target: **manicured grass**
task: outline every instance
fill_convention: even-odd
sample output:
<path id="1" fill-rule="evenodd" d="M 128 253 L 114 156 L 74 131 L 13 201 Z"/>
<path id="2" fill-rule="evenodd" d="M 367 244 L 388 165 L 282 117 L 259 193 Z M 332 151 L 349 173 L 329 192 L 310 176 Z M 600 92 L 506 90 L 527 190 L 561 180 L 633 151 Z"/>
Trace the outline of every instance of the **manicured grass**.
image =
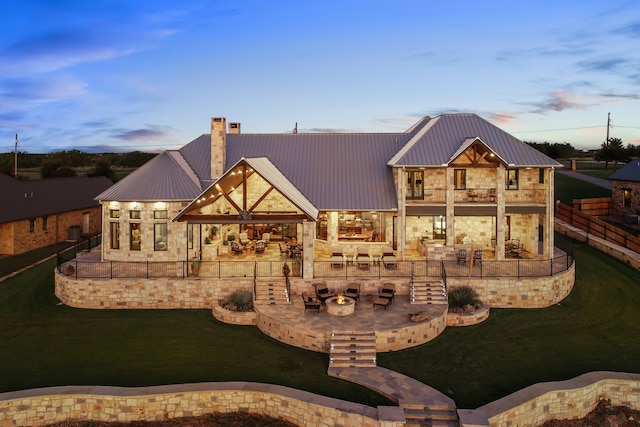
<path id="1" fill-rule="evenodd" d="M 554 195 L 556 200 L 561 200 L 562 203 L 572 205 L 573 199 L 593 198 L 606 197 L 611 197 L 611 190 L 577 179 L 558 173 L 554 174 L 555 184 Z"/>
<path id="2" fill-rule="evenodd" d="M 251 381 L 279 384 L 369 405 L 390 404 L 384 398 L 362 387 L 326 376 L 328 356 L 288 346 L 266 337 L 257 328 L 227 325 L 215 321 L 209 310 L 82 310 L 59 305 L 53 293 L 53 260 L 0 284 L 0 392 L 56 385 L 110 385 L 133 386 L 212 381 Z M 568 379 L 588 371 L 601 370 L 639 372 L 640 337 L 640 273 L 590 247 L 577 245 L 574 253 L 578 264 L 576 285 L 570 296 L 558 305 L 543 309 L 493 309 L 488 320 L 477 326 L 446 329 L 440 337 L 418 348 L 378 355 L 378 365 L 405 373 L 452 396 L 460 408 L 474 408 L 532 384 L 544 381 Z"/>
<path id="3" fill-rule="evenodd" d="M 600 370 L 640 372 L 640 277 L 640 273 L 622 263 L 587 246 L 578 245 L 574 247 L 577 266 L 575 287 L 571 294 L 559 304 L 545 309 L 492 309 L 489 319 L 481 324 L 469 327 L 448 328 L 435 340 L 417 348 L 391 354 L 378 354 L 378 364 L 406 374 L 449 394 L 461 408 L 475 408 L 537 382 L 569 379 L 586 372 Z"/>
<path id="4" fill-rule="evenodd" d="M 226 325 L 216 321 L 209 310 L 82 310 L 60 305 L 53 292 L 53 275 L 54 261 L 49 261 L 0 284 L 0 392 L 56 385 L 110 385 L 133 386 L 213 381 L 249 381 L 279 384 L 369 405 L 390 404 L 385 398 L 365 388 L 327 376 L 328 355 L 304 350 L 282 344 L 264 335 L 255 327 Z"/>
<path id="5" fill-rule="evenodd" d="M 0 256 L 0 278 L 13 272 L 44 259 L 59 251 L 74 245 L 73 243 L 67 242 L 62 242 L 57 244 L 48 246 L 31 251 L 16 255 L 8 256 Z"/>
<path id="6" fill-rule="evenodd" d="M 608 179 L 610 175 L 614 173 L 614 171 L 612 168 L 608 170 L 580 170 L 577 172 L 587 175 L 595 177 L 604 179 Z"/>

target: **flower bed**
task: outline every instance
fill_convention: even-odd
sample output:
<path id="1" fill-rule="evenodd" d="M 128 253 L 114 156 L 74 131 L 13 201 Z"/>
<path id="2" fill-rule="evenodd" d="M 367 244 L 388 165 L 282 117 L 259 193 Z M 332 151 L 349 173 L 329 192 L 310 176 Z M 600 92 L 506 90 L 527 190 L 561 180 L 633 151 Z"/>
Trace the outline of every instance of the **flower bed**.
<path id="1" fill-rule="evenodd" d="M 246 325 L 257 326 L 257 315 L 255 311 L 248 311 L 242 312 L 234 311 L 227 309 L 223 307 L 219 303 L 213 305 L 212 312 L 214 317 L 218 320 L 225 323 L 240 325 Z"/>
<path id="2" fill-rule="evenodd" d="M 447 326 L 465 326 L 474 325 L 480 323 L 485 320 L 489 317 L 489 305 L 482 305 L 481 307 L 470 312 L 453 312 L 451 311 L 447 312 Z"/>

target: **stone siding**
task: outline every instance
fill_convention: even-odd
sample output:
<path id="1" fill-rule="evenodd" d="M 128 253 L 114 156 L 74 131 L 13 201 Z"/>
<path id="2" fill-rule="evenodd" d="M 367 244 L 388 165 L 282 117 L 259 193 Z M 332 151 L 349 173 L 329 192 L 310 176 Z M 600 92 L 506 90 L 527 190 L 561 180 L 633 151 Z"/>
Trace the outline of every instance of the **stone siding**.
<path id="1" fill-rule="evenodd" d="M 636 215 L 640 214 L 640 182 L 612 180 L 612 204 L 613 214 L 616 215 L 634 214 Z M 631 189 L 631 206 L 627 207 L 624 206 L 624 189 Z"/>
<path id="2" fill-rule="evenodd" d="M 592 411 L 600 400 L 605 399 L 610 401 L 613 406 L 627 406 L 634 409 L 640 409 L 640 374 L 633 374 L 609 372 L 592 372 L 567 381 L 540 383 L 524 389 L 475 410 L 458 410 L 462 427 L 509 427 L 538 426 L 549 420 L 558 419 L 577 419 L 582 418 Z"/>
<path id="3" fill-rule="evenodd" d="M 283 419 L 301 426 L 315 425 L 320 426 L 346 425 L 372 427 L 394 427 L 404 425 L 404 415 L 395 411 L 385 411 L 386 407 L 375 408 L 275 385 L 240 382 L 208 383 L 138 388 L 99 387 L 86 386 L 45 388 L 0 394 L 0 426 L 40 426 L 68 420 L 89 420 L 111 422 L 157 421 L 190 416 L 200 416 L 205 414 L 244 411 Z M 395 417 L 383 417 L 378 413 L 395 414 Z M 383 422 L 378 418 L 386 418 Z"/>

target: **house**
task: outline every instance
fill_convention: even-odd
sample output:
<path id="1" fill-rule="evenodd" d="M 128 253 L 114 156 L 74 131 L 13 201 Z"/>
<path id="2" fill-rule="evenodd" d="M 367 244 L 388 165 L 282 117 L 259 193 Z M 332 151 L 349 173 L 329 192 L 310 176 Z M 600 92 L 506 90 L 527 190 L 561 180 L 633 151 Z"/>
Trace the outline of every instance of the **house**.
<path id="1" fill-rule="evenodd" d="M 103 261 L 184 261 L 197 257 L 204 261 L 217 259 L 224 252 L 222 242 L 232 235 L 253 243 L 267 235 L 271 242 L 286 242 L 292 239 L 302 243 L 305 277 L 313 277 L 313 255 L 315 250 L 340 246 L 347 252 L 355 252 L 357 247 L 366 247 L 372 252 L 391 245 L 401 261 L 407 251 L 418 249 L 429 258 L 448 257 L 461 245 L 491 249 L 499 261 L 509 256 L 504 243 L 516 238 L 531 255 L 546 260 L 553 258 L 554 169 L 563 166 L 475 114 L 446 114 L 421 119 L 404 133 L 328 133 L 242 134 L 240 123 L 229 123 L 222 117 L 212 117 L 210 134 L 204 134 L 177 150 L 165 151 L 96 197 L 102 206 L 103 241 L 102 256 Z"/>
<path id="2" fill-rule="evenodd" d="M 608 177 L 612 182 L 612 209 L 614 215 L 625 215 L 639 225 L 638 217 L 640 214 L 640 159 L 634 159 Z"/>
<path id="3" fill-rule="evenodd" d="M 95 194 L 104 191 L 113 184 L 106 177 L 76 177 L 21 181 L 0 173 L 0 197 L 5 205 L 0 211 L 0 254 L 7 255 L 17 254 L 67 240 L 76 240 L 82 235 L 95 234 L 100 232 L 102 227 L 101 205 L 94 200 Z"/>

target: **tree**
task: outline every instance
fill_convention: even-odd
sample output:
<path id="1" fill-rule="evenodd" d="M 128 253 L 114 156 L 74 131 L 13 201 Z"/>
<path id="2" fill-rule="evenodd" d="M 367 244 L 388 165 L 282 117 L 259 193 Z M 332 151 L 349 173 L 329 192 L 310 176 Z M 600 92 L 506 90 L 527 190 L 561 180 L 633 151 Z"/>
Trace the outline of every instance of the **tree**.
<path id="1" fill-rule="evenodd" d="M 628 160 L 627 150 L 624 148 L 622 140 L 619 138 L 609 138 L 609 140 L 601 144 L 601 149 L 597 151 L 595 155 L 595 159 L 598 160 L 605 161 L 605 169 L 608 169 L 608 163 L 613 161 L 616 165 L 620 161 L 624 162 Z"/>
<path id="2" fill-rule="evenodd" d="M 115 182 L 115 172 L 111 169 L 111 165 L 108 160 L 104 159 L 99 159 L 96 163 L 91 171 L 89 171 L 87 175 L 90 177 L 100 176 L 104 176 L 108 178 L 113 182 Z"/>
<path id="3" fill-rule="evenodd" d="M 72 167 L 68 166 L 61 166 L 56 169 L 53 173 L 52 177 L 56 178 L 59 177 L 72 177 L 77 175 L 75 171 Z"/>
<path id="4" fill-rule="evenodd" d="M 546 141 L 542 143 L 530 142 L 525 143 L 550 157 L 556 159 L 568 158 L 575 154 L 575 148 L 571 144 L 567 143 L 550 143 Z"/>

